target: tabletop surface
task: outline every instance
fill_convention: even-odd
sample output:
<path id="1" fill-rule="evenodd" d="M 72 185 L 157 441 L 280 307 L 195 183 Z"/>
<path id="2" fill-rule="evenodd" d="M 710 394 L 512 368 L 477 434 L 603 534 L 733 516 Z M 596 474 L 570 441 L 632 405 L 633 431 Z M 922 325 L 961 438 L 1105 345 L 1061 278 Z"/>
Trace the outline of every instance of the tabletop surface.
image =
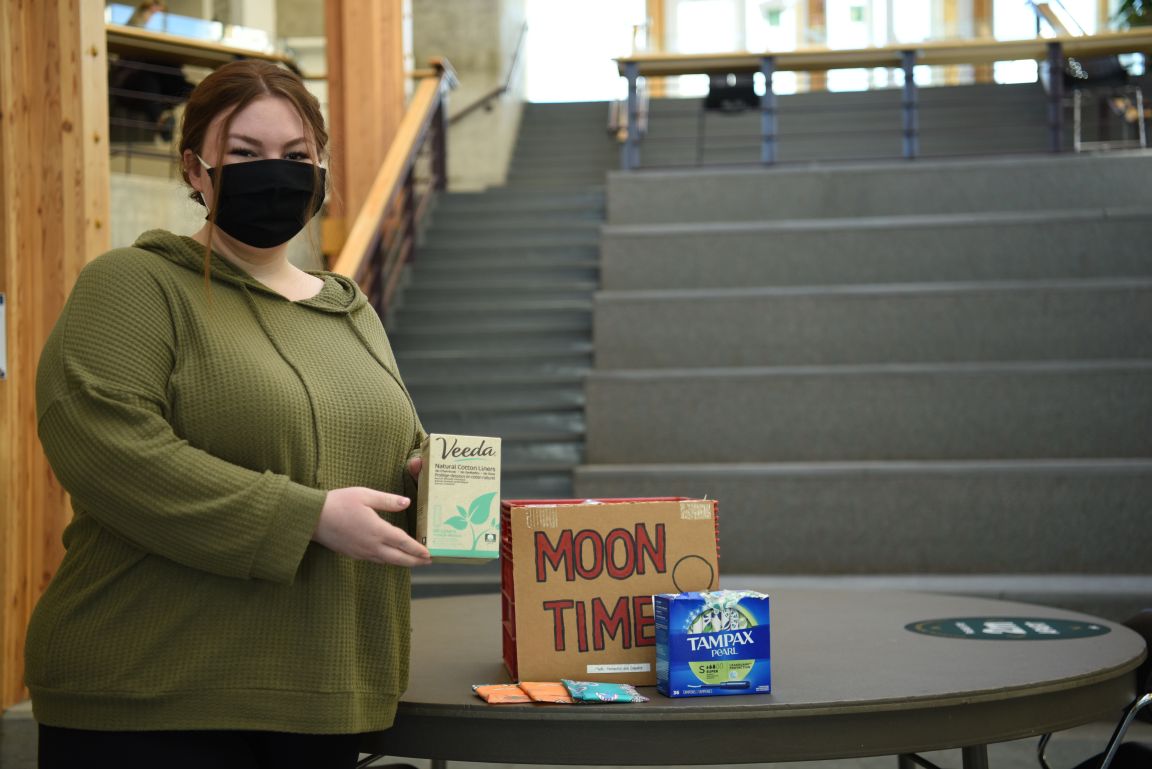
<path id="1" fill-rule="evenodd" d="M 510 681 L 502 662 L 499 595 L 476 595 L 414 601 L 411 683 L 401 702 L 389 749 L 394 755 L 533 763 L 639 764 L 780 761 L 882 754 L 987 743 L 1065 728 L 1118 712 L 1133 694 L 1133 671 L 1144 658 L 1144 639 L 1121 625 L 1061 609 L 985 599 L 910 592 L 800 589 L 771 591 L 772 694 L 667 699 L 651 687 L 641 687 L 649 703 L 587 706 L 531 705 L 488 705 L 472 693 L 471 685 Z M 1108 632 L 1090 637 L 1046 640 L 983 640 L 922 635 L 905 629 L 910 623 L 953 617 L 1003 617 L 1063 619 L 1108 627 Z M 611 740 L 612 730 L 643 727 L 653 740 L 630 749 L 621 741 L 612 757 L 583 748 L 579 737 L 592 729 L 599 740 Z M 692 743 L 706 733 L 733 745 L 694 752 Z M 448 725 L 457 739 L 428 746 L 429 736 Z M 491 738 L 505 729 L 520 742 L 505 748 Z M 756 719 L 755 738 L 749 739 L 748 719 Z M 557 757 L 556 740 L 565 740 L 564 756 Z M 538 725 L 526 733 L 524 721 Z"/>

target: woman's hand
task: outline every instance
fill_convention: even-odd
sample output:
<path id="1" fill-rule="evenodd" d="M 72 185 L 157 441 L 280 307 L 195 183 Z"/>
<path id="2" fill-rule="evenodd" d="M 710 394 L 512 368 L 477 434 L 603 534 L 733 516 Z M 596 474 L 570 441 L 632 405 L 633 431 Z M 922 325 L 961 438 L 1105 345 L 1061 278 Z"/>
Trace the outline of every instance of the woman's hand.
<path id="1" fill-rule="evenodd" d="M 376 511 L 398 512 L 407 508 L 411 501 L 406 497 L 362 487 L 348 487 L 328 492 L 312 539 L 331 550 L 355 559 L 407 567 L 426 565 L 432 560 L 429 551 L 404 531 L 382 519 Z"/>
<path id="2" fill-rule="evenodd" d="M 422 468 L 422 458 L 418 456 L 419 457 L 414 457 L 408 461 L 407 466 L 408 471 L 413 480 L 418 481 Z"/>

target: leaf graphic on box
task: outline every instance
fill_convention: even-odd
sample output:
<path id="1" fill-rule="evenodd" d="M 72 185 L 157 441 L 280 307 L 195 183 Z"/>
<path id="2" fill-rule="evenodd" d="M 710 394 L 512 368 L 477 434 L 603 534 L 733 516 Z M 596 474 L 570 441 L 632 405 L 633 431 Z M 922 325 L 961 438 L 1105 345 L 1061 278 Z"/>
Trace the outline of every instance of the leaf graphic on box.
<path id="1" fill-rule="evenodd" d="M 495 496 L 496 492 L 491 492 L 482 495 L 473 500 L 470 505 L 469 514 L 469 519 L 472 524 L 480 524 L 487 520 L 490 514 L 491 504 Z"/>
<path id="2" fill-rule="evenodd" d="M 457 530 L 465 530 L 468 526 L 468 521 L 462 516 L 454 516 L 445 520 L 445 524 Z"/>

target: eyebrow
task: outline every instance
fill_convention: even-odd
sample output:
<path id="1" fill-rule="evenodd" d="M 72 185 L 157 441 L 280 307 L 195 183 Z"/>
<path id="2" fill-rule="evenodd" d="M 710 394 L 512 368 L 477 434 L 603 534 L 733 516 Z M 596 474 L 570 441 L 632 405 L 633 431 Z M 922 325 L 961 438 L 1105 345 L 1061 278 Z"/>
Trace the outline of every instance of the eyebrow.
<path id="1" fill-rule="evenodd" d="M 258 147 L 263 147 L 263 142 L 254 137 L 247 135 L 235 133 L 230 133 L 227 138 L 234 140 L 240 140 Z M 307 143 L 303 136 L 287 142 L 282 146 L 286 148 L 302 144 L 306 145 Z"/>

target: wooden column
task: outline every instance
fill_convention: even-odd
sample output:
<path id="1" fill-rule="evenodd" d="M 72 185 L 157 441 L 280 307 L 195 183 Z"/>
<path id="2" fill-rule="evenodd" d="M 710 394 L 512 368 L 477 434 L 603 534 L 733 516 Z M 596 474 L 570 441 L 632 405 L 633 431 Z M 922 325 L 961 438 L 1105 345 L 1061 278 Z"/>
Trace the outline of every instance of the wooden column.
<path id="1" fill-rule="evenodd" d="M 994 36 L 993 21 L 993 0 L 972 0 L 973 30 L 976 38 L 990 39 Z M 974 82 L 979 83 L 994 83 L 993 70 L 993 65 L 988 64 L 974 66 Z"/>
<path id="2" fill-rule="evenodd" d="M 941 14 L 943 25 L 943 37 L 947 39 L 955 39 L 960 37 L 960 20 L 957 5 L 957 0 L 942 0 Z M 958 65 L 946 65 L 944 69 L 944 82 L 948 85 L 960 85 L 960 74 Z"/>
<path id="3" fill-rule="evenodd" d="M 815 33 L 821 41 L 821 45 L 826 45 L 827 35 L 827 25 L 826 0 L 807 0 L 806 15 L 808 30 L 810 34 Z M 827 89 L 827 71 L 814 71 L 809 74 L 809 91 L 822 91 Z"/>
<path id="4" fill-rule="evenodd" d="M 23 700 L 23 648 L 27 617 L 62 558 L 61 532 L 70 517 L 67 500 L 46 462 L 36 435 L 34 383 L 38 356 L 78 272 L 89 259 L 108 248 L 109 151 L 107 141 L 107 62 L 102 4 L 81 0 L 41 0 L 0 5 L 0 290 L 5 296 L 7 358 L 0 386 L 0 699 L 3 708 Z"/>
<path id="5" fill-rule="evenodd" d="M 331 164 L 334 195 L 330 197 L 323 250 L 330 254 L 338 251 L 351 224 L 364 201 L 402 118 L 405 105 L 405 74 L 404 0 L 325 0 Z"/>
<path id="6" fill-rule="evenodd" d="M 667 50 L 666 0 L 646 0 L 646 15 L 648 23 L 648 52 L 655 53 L 662 53 Z M 667 79 L 663 77 L 648 78 L 648 90 L 651 97 L 657 98 L 665 96 Z"/>

